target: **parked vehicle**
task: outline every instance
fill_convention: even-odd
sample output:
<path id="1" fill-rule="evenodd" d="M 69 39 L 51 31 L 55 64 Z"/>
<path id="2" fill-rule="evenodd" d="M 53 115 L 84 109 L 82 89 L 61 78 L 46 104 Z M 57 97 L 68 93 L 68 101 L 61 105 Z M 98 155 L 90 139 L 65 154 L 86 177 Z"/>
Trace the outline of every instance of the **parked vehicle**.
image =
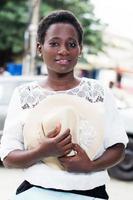
<path id="1" fill-rule="evenodd" d="M 104 70 L 100 70 L 99 74 L 97 78 L 98 79 L 106 86 L 110 86 L 111 81 L 112 83 L 113 84 L 114 82 L 114 86 L 112 85 L 112 92 L 114 93 L 114 97 L 116 97 L 116 103 L 121 116 L 125 126 L 125 129 L 127 133 L 129 140 L 125 153 L 125 159 L 120 163 L 116 166 L 109 169 L 108 171 L 111 177 L 113 177 L 122 180 L 129 181 L 133 181 L 133 75 L 131 72 L 127 72 L 123 73 L 121 83 L 121 88 L 113 87 L 115 86 L 116 77 L 116 73 L 115 70 L 111 70 L 105 69 Z"/>
<path id="2" fill-rule="evenodd" d="M 111 176 L 118 179 L 128 181 L 133 181 L 133 105 L 132 107 L 128 106 L 128 107 L 119 108 L 119 111 L 125 126 L 125 127 L 129 140 L 125 153 L 125 159 L 120 163 L 116 166 L 110 169 L 109 168 L 109 172 L 110 176 Z M 133 102 L 133 97 L 132 100 Z"/>
<path id="3" fill-rule="evenodd" d="M 7 113 L 9 102 L 13 93 L 13 92 L 15 88 L 16 87 L 22 84 L 33 81 L 40 81 L 44 78 L 41 76 L 10 76 L 8 77 L 0 77 L 0 138 L 1 138 L 3 130 L 5 120 Z"/>

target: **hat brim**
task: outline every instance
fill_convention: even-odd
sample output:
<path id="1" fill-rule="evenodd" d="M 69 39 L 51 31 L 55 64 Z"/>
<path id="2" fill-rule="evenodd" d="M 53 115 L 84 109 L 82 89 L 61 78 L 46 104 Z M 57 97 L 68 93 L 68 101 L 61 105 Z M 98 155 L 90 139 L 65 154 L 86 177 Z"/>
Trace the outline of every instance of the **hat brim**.
<path id="1" fill-rule="evenodd" d="M 44 135 L 47 135 L 50 130 L 54 128 L 59 121 L 62 126 L 61 133 L 67 128 L 71 128 L 70 129 L 72 136 L 72 141 L 79 144 L 86 152 L 90 159 L 93 160 L 101 145 L 103 141 L 104 135 L 104 120 L 105 120 L 104 116 L 105 112 L 104 111 L 104 107 L 102 102 L 92 103 L 85 99 L 78 96 L 65 94 L 58 94 L 49 96 L 40 102 L 39 104 L 29 111 L 23 131 L 24 138 L 24 142 L 28 149 L 34 148 L 45 139 Z M 42 160 L 47 164 L 51 166 L 55 166 L 57 168 L 61 168 L 58 162 L 55 158 L 46 158 Z M 42 130 L 42 123 L 44 128 Z"/>

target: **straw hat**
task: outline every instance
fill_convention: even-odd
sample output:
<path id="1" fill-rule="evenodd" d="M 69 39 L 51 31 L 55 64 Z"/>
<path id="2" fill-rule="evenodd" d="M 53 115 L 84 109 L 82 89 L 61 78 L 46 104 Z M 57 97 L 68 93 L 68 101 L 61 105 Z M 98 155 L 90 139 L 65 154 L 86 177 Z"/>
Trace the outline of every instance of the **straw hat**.
<path id="1" fill-rule="evenodd" d="M 68 128 L 70 128 L 70 132 L 72 136 L 72 141 L 79 144 L 86 152 L 91 160 L 93 160 L 101 145 L 103 141 L 104 135 L 104 108 L 103 103 L 100 102 L 96 103 L 92 103 L 85 99 L 78 96 L 65 94 L 54 94 L 56 95 L 51 95 L 44 99 L 39 104 L 29 111 L 23 131 L 25 145 L 28 149 L 32 149 L 38 145 L 44 138 L 44 134 L 46 137 L 48 133 L 56 127 L 57 123 L 61 122 L 61 130 L 59 134 L 61 134 Z M 48 165 L 57 169 L 62 169 L 62 168 L 58 161 L 55 157 L 43 158 L 43 161 Z"/>

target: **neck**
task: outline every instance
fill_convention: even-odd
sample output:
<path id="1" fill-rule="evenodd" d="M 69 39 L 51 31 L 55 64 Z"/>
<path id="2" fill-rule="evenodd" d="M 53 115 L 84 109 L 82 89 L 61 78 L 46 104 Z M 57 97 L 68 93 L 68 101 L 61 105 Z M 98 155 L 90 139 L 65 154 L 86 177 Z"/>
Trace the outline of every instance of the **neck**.
<path id="1" fill-rule="evenodd" d="M 66 90 L 70 89 L 78 85 L 80 81 L 78 78 L 74 77 L 74 74 L 73 73 L 70 73 L 66 74 L 57 74 L 53 76 L 52 77 L 49 73 L 48 76 L 43 86 L 44 87 L 48 89 L 57 91 Z"/>

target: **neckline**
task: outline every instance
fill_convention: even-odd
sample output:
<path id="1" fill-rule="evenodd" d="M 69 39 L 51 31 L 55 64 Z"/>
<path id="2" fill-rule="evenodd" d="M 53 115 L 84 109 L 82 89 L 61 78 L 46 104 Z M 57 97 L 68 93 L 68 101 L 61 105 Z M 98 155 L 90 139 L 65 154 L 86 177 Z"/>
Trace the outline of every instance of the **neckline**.
<path id="1" fill-rule="evenodd" d="M 44 88 L 38 83 L 37 83 L 39 87 L 40 88 L 44 91 L 50 93 L 56 93 L 67 92 L 72 90 L 76 90 L 75 89 L 80 87 L 82 85 L 84 78 L 85 77 L 83 77 L 79 79 L 80 81 L 78 85 L 69 89 L 65 90 L 61 90 L 55 91 L 57 90 L 51 90 Z"/>

